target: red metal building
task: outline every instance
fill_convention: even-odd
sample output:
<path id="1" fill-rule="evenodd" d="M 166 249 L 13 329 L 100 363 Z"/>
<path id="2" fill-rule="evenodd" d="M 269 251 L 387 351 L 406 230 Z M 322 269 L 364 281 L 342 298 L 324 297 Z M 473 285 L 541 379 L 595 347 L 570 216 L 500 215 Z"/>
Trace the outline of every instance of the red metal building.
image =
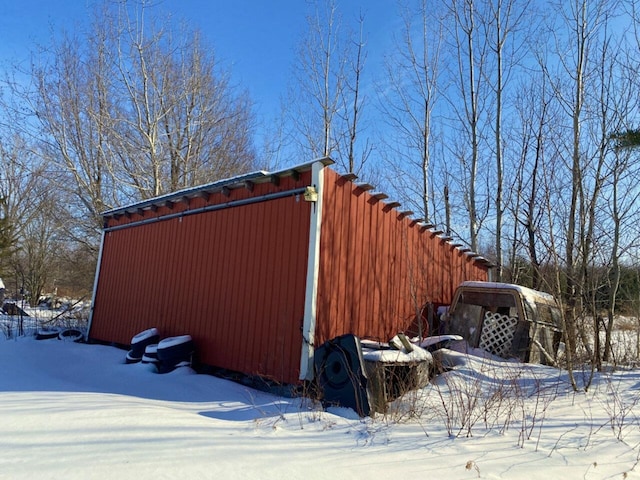
<path id="1" fill-rule="evenodd" d="M 198 360 L 203 364 L 252 375 L 258 375 L 289 384 L 313 377 L 313 347 L 344 333 L 386 341 L 400 331 L 408 330 L 425 303 L 448 304 L 457 285 L 465 280 L 487 280 L 488 264 L 483 258 L 456 246 L 428 225 L 399 210 L 397 202 L 386 202 L 386 195 L 372 193 L 369 185 L 355 183 L 351 175 L 341 176 L 331 169 L 332 160 L 323 159 L 273 173 L 258 172 L 166 195 L 105 213 L 103 237 L 95 284 L 89 334 L 90 340 L 127 346 L 134 334 L 155 326 L 164 337 L 189 334 L 195 342 Z"/>

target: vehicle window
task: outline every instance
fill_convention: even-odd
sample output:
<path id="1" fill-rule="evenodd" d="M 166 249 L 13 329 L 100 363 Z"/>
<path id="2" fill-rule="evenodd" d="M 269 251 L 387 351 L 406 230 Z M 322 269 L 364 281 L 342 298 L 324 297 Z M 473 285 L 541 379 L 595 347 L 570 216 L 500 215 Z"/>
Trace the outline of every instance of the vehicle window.
<path id="1" fill-rule="evenodd" d="M 516 306 L 516 302 L 514 297 L 511 293 L 495 292 L 485 292 L 463 291 L 461 297 L 461 302 L 468 304 L 486 307 L 509 308 Z"/>
<path id="2" fill-rule="evenodd" d="M 546 304 L 536 303 L 538 314 L 539 322 L 547 324 L 561 330 L 561 325 L 562 327 L 560 312 L 558 308 L 554 306 Z"/>
<path id="3" fill-rule="evenodd" d="M 536 318 L 536 314 L 535 312 L 536 308 L 527 298 L 523 298 L 524 309 L 525 311 L 525 315 L 528 321 L 532 321 Z"/>
<path id="4" fill-rule="evenodd" d="M 458 303 L 455 314 L 460 318 L 465 320 L 466 322 L 479 320 L 483 314 L 483 310 L 481 306 L 471 304 L 463 303 Z"/>

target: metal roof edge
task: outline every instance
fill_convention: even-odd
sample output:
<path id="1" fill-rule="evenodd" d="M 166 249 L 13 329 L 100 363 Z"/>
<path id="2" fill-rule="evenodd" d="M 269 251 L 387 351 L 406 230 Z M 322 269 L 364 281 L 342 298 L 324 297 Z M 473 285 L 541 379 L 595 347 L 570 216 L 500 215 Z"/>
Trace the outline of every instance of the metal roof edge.
<path id="1" fill-rule="evenodd" d="M 183 198 L 196 196 L 200 193 L 205 192 L 213 193 L 221 190 L 225 187 L 241 184 L 245 182 L 250 182 L 259 183 L 268 181 L 275 176 L 289 176 L 294 174 L 294 172 L 304 172 L 310 170 L 313 164 L 320 162 L 326 167 L 335 163 L 330 157 L 321 157 L 311 161 L 272 172 L 264 170 L 260 170 L 200 185 L 179 190 L 148 199 L 136 202 L 102 212 L 101 215 L 104 218 L 131 211 L 147 208 L 157 204 Z"/>

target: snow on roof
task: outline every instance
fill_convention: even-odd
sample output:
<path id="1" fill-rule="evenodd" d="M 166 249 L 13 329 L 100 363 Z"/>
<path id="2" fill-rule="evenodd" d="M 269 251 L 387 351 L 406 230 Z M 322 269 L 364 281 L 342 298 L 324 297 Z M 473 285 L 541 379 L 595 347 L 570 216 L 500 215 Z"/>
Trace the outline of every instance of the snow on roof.
<path id="1" fill-rule="evenodd" d="M 315 162 L 320 162 L 327 166 L 335 163 L 332 159 L 325 157 L 277 171 L 271 172 L 264 170 L 260 170 L 242 174 L 232 177 L 205 184 L 187 188 L 119 207 L 103 212 L 101 216 L 106 217 L 111 216 L 128 211 L 142 209 L 176 199 L 196 196 L 202 192 L 216 192 L 233 185 L 238 185 L 248 182 L 260 183 L 267 181 L 275 176 L 281 176 L 290 175 L 295 172 L 303 172 L 309 170 Z"/>
<path id="2" fill-rule="evenodd" d="M 469 281 L 461 282 L 461 287 L 477 287 L 499 289 L 515 290 L 520 293 L 522 297 L 533 303 L 537 300 L 543 299 L 548 302 L 555 304 L 556 302 L 555 297 L 548 293 L 536 290 L 520 285 L 507 283 L 495 282 Z"/>

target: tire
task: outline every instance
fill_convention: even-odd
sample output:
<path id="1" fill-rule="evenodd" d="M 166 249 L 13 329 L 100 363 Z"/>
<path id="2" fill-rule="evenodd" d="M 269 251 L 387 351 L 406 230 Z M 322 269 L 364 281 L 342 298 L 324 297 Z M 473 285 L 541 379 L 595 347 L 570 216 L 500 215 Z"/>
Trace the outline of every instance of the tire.
<path id="1" fill-rule="evenodd" d="M 180 361 L 188 359 L 193 355 L 195 348 L 192 338 L 188 335 L 182 335 L 184 336 L 170 337 L 162 340 L 158 343 L 157 350 L 157 355 L 159 360 L 177 363 Z"/>
<path id="2" fill-rule="evenodd" d="M 156 364 L 159 362 L 157 352 L 157 344 L 146 345 L 145 351 L 141 359 L 142 363 L 149 363 Z"/>
<path id="3" fill-rule="evenodd" d="M 46 329 L 38 330 L 35 336 L 36 340 L 42 340 L 58 338 L 59 335 L 61 331 L 60 328 L 56 328 L 52 329 Z"/>
<path id="4" fill-rule="evenodd" d="M 131 343 L 132 345 L 143 344 L 141 343 L 149 344 L 148 340 L 159 336 L 159 331 L 155 327 L 143 331 L 137 334 L 132 338 Z"/>
<path id="5" fill-rule="evenodd" d="M 159 334 L 157 328 L 151 328 L 137 334 L 132 338 L 131 343 L 131 351 L 133 352 L 132 356 L 136 358 L 141 358 L 143 355 L 147 346 L 153 344 L 157 344 L 159 341 Z"/>
<path id="6" fill-rule="evenodd" d="M 195 348 L 192 338 L 188 335 L 172 337 L 164 339 L 159 342 L 157 347 L 158 367 L 159 373 L 167 373 L 173 371 L 177 365 L 185 362 L 190 365 Z"/>
<path id="7" fill-rule="evenodd" d="M 77 329 L 69 328 L 63 330 L 59 332 L 58 337 L 59 340 L 70 341 L 78 343 L 84 340 L 84 336 L 82 332 Z"/>
<path id="8" fill-rule="evenodd" d="M 142 359 L 142 357 L 137 357 L 135 352 L 131 349 L 127 354 L 125 358 L 125 363 L 128 364 L 139 363 Z"/>
<path id="9" fill-rule="evenodd" d="M 351 408 L 362 417 L 367 416 L 371 413 L 371 404 L 367 387 L 368 381 L 365 372 L 365 367 L 359 340 L 355 335 L 347 334 L 333 339 L 325 343 L 316 349 L 314 355 L 314 365 L 319 388 L 323 394 L 323 403 L 330 404 Z"/>

